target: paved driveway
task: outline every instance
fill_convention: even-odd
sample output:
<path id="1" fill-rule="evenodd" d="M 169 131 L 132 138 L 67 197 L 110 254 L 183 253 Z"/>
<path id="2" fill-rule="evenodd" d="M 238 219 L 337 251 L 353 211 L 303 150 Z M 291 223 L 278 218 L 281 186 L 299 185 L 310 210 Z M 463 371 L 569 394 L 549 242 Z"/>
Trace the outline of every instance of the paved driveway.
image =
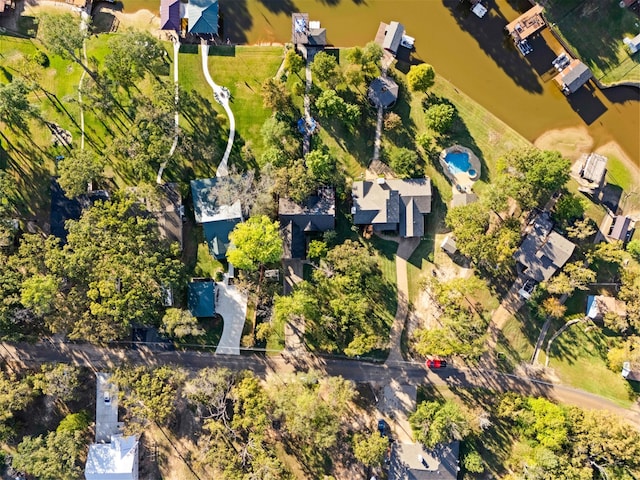
<path id="1" fill-rule="evenodd" d="M 247 296 L 240 292 L 235 286 L 227 284 L 225 276 L 225 281 L 216 283 L 216 295 L 215 306 L 216 312 L 222 316 L 224 321 L 223 332 L 220 341 L 216 350 L 216 354 L 239 355 L 240 351 L 239 348 L 246 316 L 247 308 Z"/>

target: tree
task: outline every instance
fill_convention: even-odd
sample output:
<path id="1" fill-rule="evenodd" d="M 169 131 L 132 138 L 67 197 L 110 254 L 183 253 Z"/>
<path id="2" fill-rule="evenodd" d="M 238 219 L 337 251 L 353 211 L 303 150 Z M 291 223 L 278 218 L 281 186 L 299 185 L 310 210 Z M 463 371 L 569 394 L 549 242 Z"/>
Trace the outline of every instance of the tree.
<path id="1" fill-rule="evenodd" d="M 638 261 L 640 261 L 640 240 L 633 240 L 628 243 L 626 248 L 627 252 L 631 254 L 633 258 L 634 258 Z"/>
<path id="2" fill-rule="evenodd" d="M 425 63 L 411 66 L 407 75 L 407 80 L 410 90 L 414 92 L 419 92 L 426 93 L 431 86 L 435 83 L 435 71 L 431 65 Z"/>
<path id="3" fill-rule="evenodd" d="M 554 218 L 563 225 L 569 224 L 574 220 L 581 219 L 585 211 L 585 201 L 570 193 L 566 191 L 556 203 L 554 207 Z"/>
<path id="4" fill-rule="evenodd" d="M 328 247 L 326 242 L 317 240 L 311 240 L 309 244 L 308 251 L 308 255 L 307 253 L 308 258 L 313 259 L 319 260 L 320 259 L 325 258 L 328 252 Z"/>
<path id="5" fill-rule="evenodd" d="M 470 421 L 469 414 L 464 411 L 454 402 L 449 400 L 442 403 L 437 401 L 420 403 L 414 413 L 410 415 L 409 420 L 413 433 L 414 438 L 417 442 L 421 443 L 430 448 L 449 443 L 455 440 L 463 440 L 470 432 Z"/>
<path id="6" fill-rule="evenodd" d="M 46 437 L 41 436 L 35 437 L 25 437 L 17 447 L 12 463 L 13 468 L 19 471 L 25 472 L 42 480 L 76 480 L 82 473 L 82 469 L 79 463 L 83 443 L 82 438 L 82 432 L 70 432 L 64 431 L 49 432 Z"/>
<path id="7" fill-rule="evenodd" d="M 78 368 L 74 366 L 61 363 L 56 364 L 43 364 L 39 373 L 35 374 L 32 381 L 35 389 L 40 391 L 44 394 L 53 397 L 57 400 L 65 403 L 75 399 L 77 394 L 76 390 L 80 385 L 80 372 Z"/>
<path id="8" fill-rule="evenodd" d="M 88 36 L 88 29 L 81 26 L 80 17 L 66 13 L 60 15 L 44 14 L 40 16 L 38 32 L 42 34 L 42 40 L 49 50 L 63 58 L 70 58 L 81 66 L 91 77 L 95 79 L 95 75 L 81 59 L 77 53 L 82 49 L 85 38 Z"/>
<path id="9" fill-rule="evenodd" d="M 328 118 L 335 117 L 343 117 L 346 111 L 346 107 L 347 103 L 337 94 L 335 90 L 330 89 L 328 90 L 324 90 L 318 97 L 315 102 L 316 107 L 320 116 Z"/>
<path id="10" fill-rule="evenodd" d="M 416 152 L 403 147 L 392 147 L 388 153 L 390 166 L 397 175 L 401 178 L 406 178 L 416 176 L 418 169 L 418 156 Z"/>
<path id="11" fill-rule="evenodd" d="M 547 201 L 551 195 L 565 185 L 569 178 L 570 168 L 570 161 L 562 157 L 559 152 L 551 151 L 544 151 L 533 148 L 525 148 L 510 151 L 499 162 L 499 170 L 508 178 L 502 182 L 509 194 L 524 210 L 528 210 Z"/>
<path id="12" fill-rule="evenodd" d="M 272 222 L 268 217 L 264 216 L 252 217 L 246 222 L 237 224 L 229 236 L 230 242 L 236 247 L 228 251 L 227 259 L 238 268 L 251 272 L 263 267 L 267 264 L 278 262 L 283 255 L 282 242 L 279 233 L 279 222 Z"/>
<path id="13" fill-rule="evenodd" d="M 621 265 L 620 264 L 624 261 L 627 256 L 623 246 L 623 242 L 619 241 L 613 242 L 602 242 L 596 245 L 595 249 L 592 251 L 587 253 L 587 257 L 589 261 L 600 260 L 604 262 Z"/>
<path id="14" fill-rule="evenodd" d="M 328 152 L 320 150 L 313 150 L 306 155 L 305 163 L 311 174 L 315 179 L 317 184 L 332 184 L 336 176 L 337 164 L 337 159 Z"/>
<path id="15" fill-rule="evenodd" d="M 402 126 L 402 118 L 397 114 L 393 112 L 388 112 L 384 117 L 384 131 L 394 131 L 398 129 Z"/>
<path id="16" fill-rule="evenodd" d="M 12 433 L 12 422 L 14 414 L 25 409 L 34 397 L 35 393 L 30 384 L 30 378 L 20 378 L 0 371 L 0 439 L 6 440 Z"/>
<path id="17" fill-rule="evenodd" d="M 442 103 L 433 105 L 428 108 L 425 113 L 426 121 L 427 126 L 436 132 L 443 134 L 448 132 L 453 124 L 456 112 L 454 107 L 452 105 L 445 103 Z"/>
<path id="18" fill-rule="evenodd" d="M 47 248 L 47 262 L 56 268 L 54 273 L 66 280 L 66 287 L 57 298 L 56 309 L 45 318 L 48 326 L 53 332 L 65 332 L 73 339 L 80 338 L 86 341 L 101 343 L 117 339 L 124 335 L 131 324 L 158 325 L 163 311 L 163 288 L 177 288 L 183 281 L 184 266 L 178 258 L 180 253 L 177 245 L 169 246 L 160 239 L 154 220 L 143 214 L 143 206 L 134 204 L 132 199 L 117 195 L 108 201 L 95 203 L 91 208 L 85 210 L 80 219 L 67 221 L 67 243 L 61 251 L 57 248 Z"/>
<path id="19" fill-rule="evenodd" d="M 59 280 L 55 277 L 51 275 L 35 275 L 25 279 L 22 283 L 21 301 L 24 306 L 32 310 L 35 315 L 41 317 L 51 312 L 54 300 L 59 288 Z"/>
<path id="20" fill-rule="evenodd" d="M 27 96 L 31 90 L 25 82 L 18 77 L 8 84 L 0 84 L 0 121 L 6 124 L 9 128 L 15 132 L 29 132 L 28 119 L 37 117 L 38 113 L 37 108 L 29 103 Z"/>
<path id="21" fill-rule="evenodd" d="M 262 83 L 261 90 L 261 95 L 262 93 L 264 107 L 271 109 L 275 112 L 287 113 L 291 110 L 292 100 L 284 82 L 269 77 Z"/>
<path id="22" fill-rule="evenodd" d="M 271 116 L 266 120 L 261 129 L 261 135 L 266 146 L 276 149 L 284 155 L 283 161 L 289 160 L 300 156 L 301 146 L 300 140 L 294 133 L 290 125 L 280 119 L 276 116 Z M 273 162 L 273 165 L 278 167 L 280 162 Z"/>
<path id="23" fill-rule="evenodd" d="M 467 472 L 474 473 L 483 473 L 485 469 L 482 458 L 478 452 L 474 448 L 465 454 L 462 460 L 463 467 Z"/>
<path id="24" fill-rule="evenodd" d="M 56 430 L 57 433 L 61 433 L 61 432 L 73 434 L 76 432 L 86 432 L 90 424 L 90 418 L 86 411 L 81 411 L 81 412 L 69 414 L 62 420 L 60 422 Z"/>
<path id="25" fill-rule="evenodd" d="M 315 193 L 320 185 L 318 181 L 313 175 L 310 169 L 306 169 L 304 160 L 296 160 L 292 165 L 279 168 L 275 173 L 275 184 L 273 189 L 273 193 L 282 197 L 289 198 L 295 202 L 300 203 L 304 202 L 309 196 Z"/>
<path id="26" fill-rule="evenodd" d="M 297 53 L 295 49 L 289 49 L 285 55 L 284 64 L 284 68 L 291 73 L 293 73 L 299 76 L 299 72 L 304 68 L 305 64 L 304 59 Z"/>
<path id="27" fill-rule="evenodd" d="M 126 409 L 128 417 L 142 426 L 149 422 L 154 422 L 160 424 L 166 424 L 175 411 L 175 406 L 178 396 L 178 388 L 184 381 L 184 374 L 181 370 L 167 366 L 152 368 L 140 366 L 135 368 L 125 367 L 116 369 L 112 378 L 113 382 L 117 384 L 121 391 L 121 404 Z"/>
<path id="28" fill-rule="evenodd" d="M 574 239 L 583 240 L 590 237 L 595 234 L 597 230 L 593 220 L 589 218 L 586 218 L 581 220 L 576 220 L 572 226 L 567 226 L 566 230 L 568 237 Z"/>
<path id="29" fill-rule="evenodd" d="M 135 85 L 137 81 L 143 79 L 147 71 L 153 72 L 163 63 L 166 52 L 159 40 L 147 32 L 135 30 L 129 30 L 122 34 L 110 36 L 107 42 L 109 50 L 104 59 L 104 65 L 108 75 L 114 82 L 127 90 Z"/>
<path id="30" fill-rule="evenodd" d="M 101 178 L 105 164 L 104 160 L 90 150 L 87 149 L 83 150 L 73 150 L 70 155 L 66 157 L 58 163 L 58 170 L 60 177 L 58 181 L 67 196 L 74 197 L 87 192 L 88 184 Z"/>
<path id="31" fill-rule="evenodd" d="M 205 331 L 199 326 L 198 321 L 189 311 L 176 308 L 168 308 L 162 319 L 162 324 L 160 330 L 163 333 L 179 339 L 188 336 L 201 336 L 205 334 Z"/>
<path id="32" fill-rule="evenodd" d="M 232 392 L 236 378 L 236 374 L 225 368 L 206 368 L 199 371 L 197 376 L 186 383 L 184 390 L 184 396 L 196 407 L 198 416 L 205 419 L 211 419 L 222 422 L 226 428 L 231 429 L 230 424 L 232 411 L 228 408 L 232 398 Z"/>
<path id="33" fill-rule="evenodd" d="M 572 293 L 576 289 L 587 290 L 589 284 L 595 282 L 596 276 L 595 272 L 583 266 L 582 262 L 574 262 L 566 265 L 561 273 L 557 275 L 548 282 L 547 289 L 550 293 L 559 295 Z"/>
<path id="34" fill-rule="evenodd" d="M 478 202 L 467 205 L 458 207 L 448 210 L 445 221 L 455 237 L 458 248 L 462 254 L 470 257 L 477 263 L 481 263 L 486 255 L 486 249 L 488 245 L 486 233 L 489 226 L 490 219 L 488 210 L 481 203 Z"/>
<path id="35" fill-rule="evenodd" d="M 328 53 L 321 51 L 315 55 L 312 63 L 311 64 L 311 70 L 314 77 L 321 82 L 326 82 L 330 84 L 330 86 L 335 87 L 340 81 L 341 72 L 340 72 L 336 57 Z"/>
<path id="36" fill-rule="evenodd" d="M 380 466 L 383 462 L 389 447 L 389 442 L 388 438 L 381 436 L 379 432 L 377 430 L 372 434 L 367 436 L 360 434 L 356 434 L 353 439 L 353 448 L 355 458 L 367 467 L 373 467 Z"/>
<path id="37" fill-rule="evenodd" d="M 559 299 L 555 297 L 549 297 L 543 301 L 542 308 L 545 314 L 551 317 L 558 319 L 563 317 L 566 311 L 567 307 L 561 303 Z"/>

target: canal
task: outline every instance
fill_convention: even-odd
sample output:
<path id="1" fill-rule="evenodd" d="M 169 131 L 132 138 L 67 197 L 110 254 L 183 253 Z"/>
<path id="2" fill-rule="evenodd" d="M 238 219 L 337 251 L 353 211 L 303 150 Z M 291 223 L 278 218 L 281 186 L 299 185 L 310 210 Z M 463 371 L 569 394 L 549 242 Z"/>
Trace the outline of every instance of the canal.
<path id="1" fill-rule="evenodd" d="M 553 81 L 549 70 L 551 61 L 561 49 L 547 28 L 533 43 L 534 53 L 523 59 L 503 33 L 504 26 L 530 5 L 522 0 L 491 0 L 489 13 L 481 19 L 470 14 L 468 6 L 456 0 L 220 0 L 224 37 L 235 43 L 284 43 L 290 41 L 291 29 L 290 16 L 293 11 L 309 12 L 311 20 L 320 20 L 327 33 L 329 42 L 336 46 L 363 45 L 373 39 L 380 21 L 399 21 L 404 25 L 408 34 L 416 38 L 415 58 L 432 64 L 436 71 L 524 136 L 532 141 L 548 130 L 585 126 L 596 147 L 615 140 L 636 165 L 640 165 L 640 90 L 632 87 L 618 87 L 601 91 L 595 88 L 584 89 L 568 98 L 563 95 Z M 149 0 L 131 0 L 148 4 Z"/>

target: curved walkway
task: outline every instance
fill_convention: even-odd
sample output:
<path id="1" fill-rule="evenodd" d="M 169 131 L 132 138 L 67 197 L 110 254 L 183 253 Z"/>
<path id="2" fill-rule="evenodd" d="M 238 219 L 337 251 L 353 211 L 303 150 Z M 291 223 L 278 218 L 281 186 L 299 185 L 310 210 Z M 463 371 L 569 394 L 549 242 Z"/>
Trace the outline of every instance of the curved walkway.
<path id="1" fill-rule="evenodd" d="M 216 282 L 216 298 L 215 300 L 216 312 L 223 317 L 223 330 L 222 335 L 216 350 L 216 354 L 240 355 L 240 346 L 247 310 L 248 297 L 233 285 L 229 285 L 227 276 L 225 274 L 224 282 Z"/>
<path id="2" fill-rule="evenodd" d="M 174 115 L 174 139 L 166 160 L 162 162 L 159 168 L 156 180 L 156 184 L 162 184 L 162 176 L 168 162 L 173 155 L 177 146 L 179 137 L 179 115 L 178 104 L 179 100 L 178 67 L 178 63 L 180 44 L 177 34 L 173 39 L 173 45 L 174 59 L 173 63 L 175 92 L 174 96 L 174 100 L 176 108 Z"/>
<path id="3" fill-rule="evenodd" d="M 227 89 L 216 84 L 210 75 L 208 67 L 208 59 L 209 45 L 203 40 L 201 44 L 202 67 L 205 78 L 213 91 L 215 100 L 224 108 L 229 119 L 229 136 L 227 146 L 225 152 L 216 172 L 217 177 L 227 176 L 229 174 L 228 167 L 228 159 L 230 155 L 234 140 L 235 134 L 235 119 L 229 105 L 230 97 L 230 93 Z"/>

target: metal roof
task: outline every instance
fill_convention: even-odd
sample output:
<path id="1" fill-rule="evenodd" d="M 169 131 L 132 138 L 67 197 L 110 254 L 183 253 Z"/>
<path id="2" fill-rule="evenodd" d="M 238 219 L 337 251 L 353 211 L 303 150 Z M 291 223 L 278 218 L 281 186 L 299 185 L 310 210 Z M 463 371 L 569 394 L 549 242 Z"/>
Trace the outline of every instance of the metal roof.
<path id="1" fill-rule="evenodd" d="M 214 295 L 215 289 L 215 284 L 213 280 L 206 280 L 202 281 L 195 281 L 188 284 L 188 307 L 191 313 L 195 317 L 212 317 L 215 313 Z"/>

